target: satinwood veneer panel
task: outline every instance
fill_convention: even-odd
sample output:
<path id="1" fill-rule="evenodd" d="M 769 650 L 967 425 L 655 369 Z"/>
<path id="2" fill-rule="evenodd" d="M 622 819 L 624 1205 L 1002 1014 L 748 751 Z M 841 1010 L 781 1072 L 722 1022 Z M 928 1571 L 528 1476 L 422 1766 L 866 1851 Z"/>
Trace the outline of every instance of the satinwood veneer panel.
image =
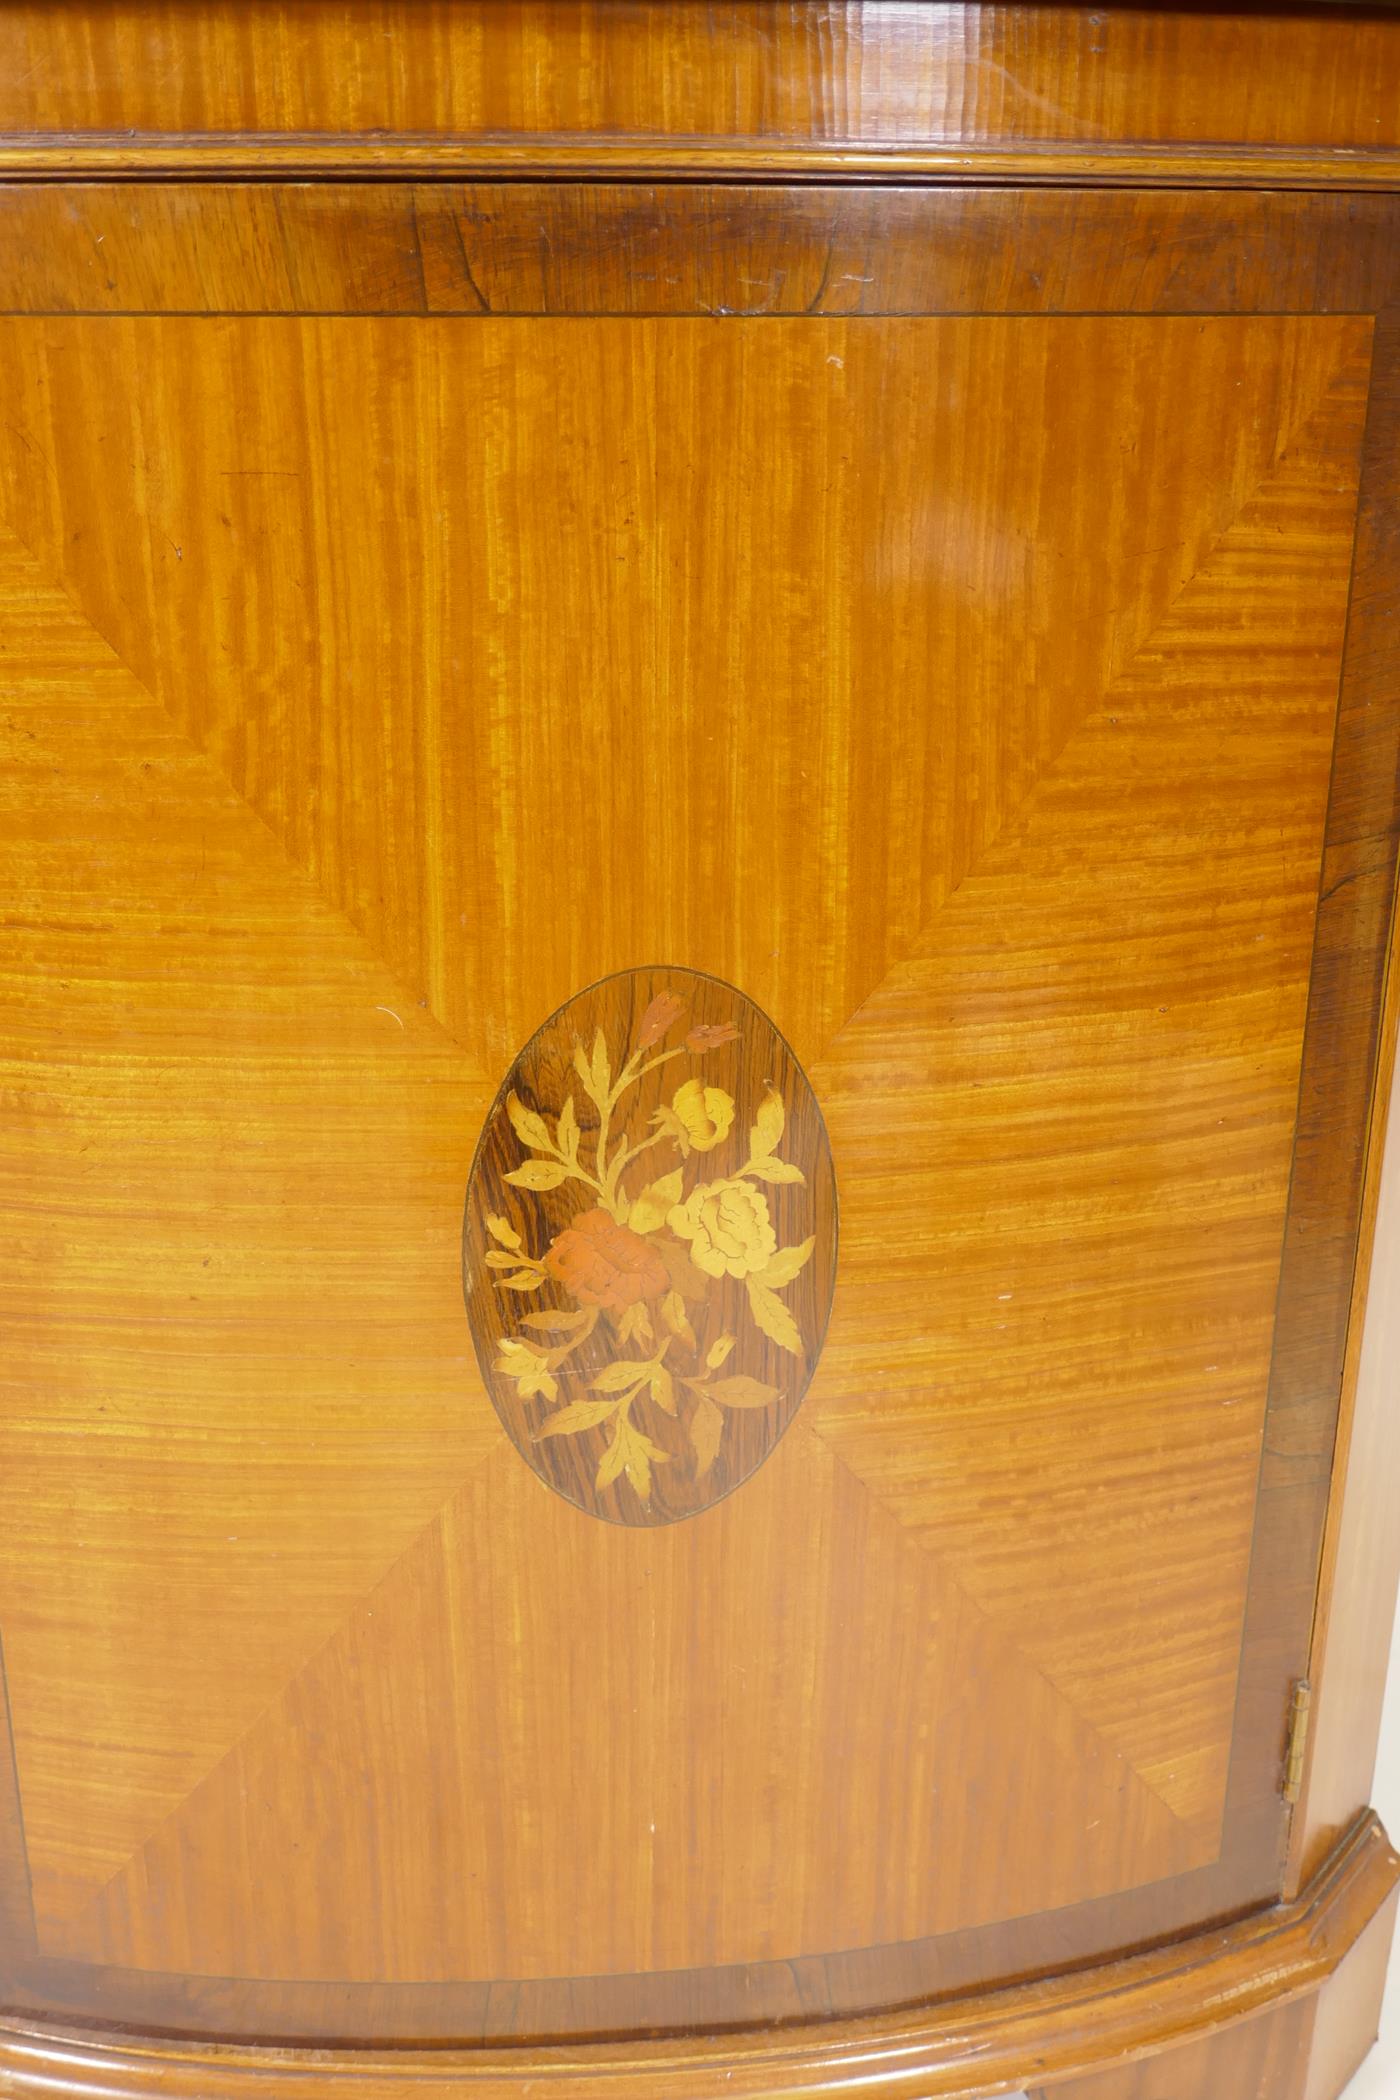
<path id="1" fill-rule="evenodd" d="M 1068 736 L 1139 650 L 1345 366 L 1352 375 L 1353 477 L 1369 326 L 1357 320 L 777 322 L 748 327 L 615 320 L 423 329 L 393 322 L 11 321 L 1 331 L 12 427 L 2 461 L 8 513 L 128 664 L 493 1083 L 540 1019 L 594 977 L 683 950 L 689 963 L 748 986 L 805 1060 L 817 1056 L 1006 824 Z M 612 797 L 625 817 L 589 821 Z M 796 854 L 791 822 L 813 810 Z"/>
<path id="2" fill-rule="evenodd" d="M 8 942 L 7 1198 L 23 1222 L 7 1287 L 0 1594 L 16 1787 L 0 1798 L 11 1996 L 74 2011 L 257 2034 L 567 2034 L 866 2008 L 1093 1955 L 1268 1899 L 1288 1832 L 1276 1784 L 1289 1682 L 1305 1668 L 1327 1428 L 1335 1418 L 1392 869 L 1393 709 L 1357 697 L 1356 504 L 1383 505 L 1391 347 L 1367 314 L 1280 313 L 1321 220 L 1289 203 L 1238 314 L 605 316 L 584 273 L 565 316 L 460 316 L 13 315 L 0 325 Z M 841 1232 L 832 1318 L 783 1438 L 714 1506 L 655 1527 L 553 1495 L 520 1455 L 538 1419 L 472 1338 L 458 1282 L 463 1194 L 498 1085 L 542 1021 L 600 979 L 640 970 L 663 1006 L 699 971 L 759 1002 L 797 1064 L 733 1065 L 798 1117 L 808 1079 L 829 1133 Z M 948 225 L 955 255 L 1010 237 L 994 197 Z M 533 197 L 492 198 L 506 284 Z M 1288 1282 L 1319 1219 L 1326 1274 Z M 688 1125 L 702 1152 L 730 1127 L 714 1103 Z M 707 235 L 734 274 L 738 219 Z"/>

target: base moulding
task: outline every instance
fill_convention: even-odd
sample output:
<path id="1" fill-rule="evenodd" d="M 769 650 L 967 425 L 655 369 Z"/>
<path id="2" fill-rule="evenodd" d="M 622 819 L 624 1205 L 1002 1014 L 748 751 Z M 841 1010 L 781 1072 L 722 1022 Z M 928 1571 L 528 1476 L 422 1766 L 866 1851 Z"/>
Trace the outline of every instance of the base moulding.
<path id="1" fill-rule="evenodd" d="M 748 2032 L 569 2045 L 523 2042 L 512 2048 L 286 2049 L 47 2026 L 28 2015 L 0 2015 L 0 2094 L 31 2100 L 63 2094 L 117 2100 L 277 2100 L 401 2100 L 431 2089 L 489 2100 L 698 2100 L 797 2100 L 797 2096 L 860 2093 L 875 2100 L 977 2100 L 1017 2090 L 1080 2100 L 1334 2100 L 1374 2039 L 1400 1885 L 1400 1861 L 1374 1813 L 1356 1822 L 1297 1898 L 1210 1930 L 1101 1964 L 892 2014 Z"/>

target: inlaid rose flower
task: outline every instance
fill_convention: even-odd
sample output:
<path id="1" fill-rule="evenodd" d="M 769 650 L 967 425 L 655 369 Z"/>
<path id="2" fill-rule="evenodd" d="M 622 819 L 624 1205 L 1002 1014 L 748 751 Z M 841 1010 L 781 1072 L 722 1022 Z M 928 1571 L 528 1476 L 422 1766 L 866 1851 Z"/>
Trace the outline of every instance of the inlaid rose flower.
<path id="1" fill-rule="evenodd" d="M 687 1200 L 671 1210 L 667 1223 L 675 1237 L 690 1243 L 690 1256 L 696 1267 L 709 1276 L 742 1278 L 765 1271 L 778 1245 L 765 1195 L 741 1179 L 699 1185 Z"/>
<path id="2" fill-rule="evenodd" d="M 670 1288 L 670 1275 L 664 1263 L 649 1242 L 596 1207 L 581 1213 L 551 1244 L 544 1257 L 544 1270 L 562 1282 L 580 1304 L 599 1307 L 619 1315 L 643 1300 L 661 1298 Z"/>

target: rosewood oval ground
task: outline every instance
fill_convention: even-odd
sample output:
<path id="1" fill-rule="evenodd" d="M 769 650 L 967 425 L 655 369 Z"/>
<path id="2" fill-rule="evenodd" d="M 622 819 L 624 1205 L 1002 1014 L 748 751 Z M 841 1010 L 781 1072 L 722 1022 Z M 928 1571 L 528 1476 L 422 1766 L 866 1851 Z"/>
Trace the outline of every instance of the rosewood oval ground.
<path id="1" fill-rule="evenodd" d="M 483 1376 L 507 1433 L 538 1476 L 581 1509 L 612 1522 L 650 1526 L 691 1516 L 730 1493 L 768 1457 L 802 1400 L 822 1347 L 834 1285 L 837 1233 L 836 1187 L 827 1133 L 814 1093 L 794 1054 L 764 1013 L 735 987 L 688 970 L 653 967 L 617 974 L 578 994 L 544 1023 L 516 1058 L 487 1117 L 469 1180 L 463 1244 L 465 1298 Z"/>

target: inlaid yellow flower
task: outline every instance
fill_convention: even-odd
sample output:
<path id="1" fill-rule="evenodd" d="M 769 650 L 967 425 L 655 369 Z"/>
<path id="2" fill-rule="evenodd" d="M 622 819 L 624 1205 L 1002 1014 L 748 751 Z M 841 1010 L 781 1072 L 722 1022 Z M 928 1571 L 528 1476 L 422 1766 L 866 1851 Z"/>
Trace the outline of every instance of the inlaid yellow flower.
<path id="1" fill-rule="evenodd" d="M 677 1238 L 690 1243 L 690 1256 L 696 1267 L 710 1276 L 743 1278 L 764 1271 L 775 1253 L 777 1242 L 766 1196 L 748 1183 L 737 1179 L 699 1185 L 685 1202 L 671 1209 L 667 1226 Z"/>
<path id="2" fill-rule="evenodd" d="M 699 1078 L 691 1078 L 682 1084 L 672 1098 L 671 1113 L 675 1123 L 674 1133 L 690 1151 L 708 1152 L 721 1143 L 733 1126 L 736 1104 L 728 1093 L 717 1087 L 705 1086 Z"/>

